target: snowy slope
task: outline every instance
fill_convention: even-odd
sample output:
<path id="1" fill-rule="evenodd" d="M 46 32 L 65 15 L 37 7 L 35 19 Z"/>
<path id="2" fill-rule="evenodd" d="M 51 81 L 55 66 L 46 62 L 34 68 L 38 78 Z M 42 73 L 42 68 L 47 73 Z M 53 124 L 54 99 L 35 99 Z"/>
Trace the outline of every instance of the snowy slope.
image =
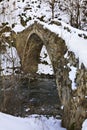
<path id="1" fill-rule="evenodd" d="M 66 129 L 61 127 L 61 121 L 53 118 L 54 117 L 47 118 L 44 116 L 34 115 L 28 116 L 30 117 L 24 118 L 16 117 L 2 113 L 0 113 L 0 129 L 3 130 L 66 130 Z"/>
<path id="2" fill-rule="evenodd" d="M 26 26 L 28 23 L 28 25 L 30 24 L 32 20 L 39 19 L 46 22 L 49 22 L 51 18 L 51 8 L 50 8 L 48 0 L 24 0 L 24 2 L 21 0 L 4 0 L 4 2 L 1 2 L 0 5 L 0 19 L 1 17 L 0 21 L 1 23 L 8 22 L 10 25 L 11 27 L 13 23 L 15 25 L 20 25 L 22 19 L 23 20 L 27 23 L 23 24 L 23 26 Z M 64 11 L 59 10 L 58 3 L 56 3 L 55 6 L 55 16 L 57 20 L 58 18 L 63 20 L 64 21 L 68 23 L 69 21 L 68 17 L 67 19 L 68 16 L 64 13 L 62 12 Z"/>

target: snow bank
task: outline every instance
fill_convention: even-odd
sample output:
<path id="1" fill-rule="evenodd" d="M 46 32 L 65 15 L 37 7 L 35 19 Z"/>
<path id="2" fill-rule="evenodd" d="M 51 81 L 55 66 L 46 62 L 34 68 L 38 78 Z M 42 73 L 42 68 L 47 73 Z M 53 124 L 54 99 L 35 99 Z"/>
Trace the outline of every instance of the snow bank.
<path id="1" fill-rule="evenodd" d="M 24 118 L 16 117 L 2 113 L 0 113 L 0 126 L 1 130 L 67 130 L 64 128 L 62 128 L 60 124 L 61 124 L 61 120 L 58 120 L 52 117 L 47 118 L 44 116 L 34 115 L 28 116 L 30 117 Z"/>

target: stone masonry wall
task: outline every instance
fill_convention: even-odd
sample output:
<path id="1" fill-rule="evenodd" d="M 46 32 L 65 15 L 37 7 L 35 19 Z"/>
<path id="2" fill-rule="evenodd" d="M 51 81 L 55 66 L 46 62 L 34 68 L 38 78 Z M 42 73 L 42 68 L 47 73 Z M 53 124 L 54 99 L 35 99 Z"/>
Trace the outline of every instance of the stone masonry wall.
<path id="1" fill-rule="evenodd" d="M 64 105 L 64 109 L 63 122 L 62 122 L 64 127 L 65 127 L 70 130 L 81 130 L 82 125 L 83 121 L 87 118 L 87 96 L 86 98 L 87 92 L 87 70 L 82 63 L 81 68 L 79 65 L 79 60 L 75 58 L 75 56 L 72 52 L 68 52 L 68 56 L 67 54 L 68 59 L 67 59 L 69 64 L 71 65 L 69 66 L 73 66 L 77 68 L 76 77 L 75 79 L 76 87 L 78 89 L 74 90 L 71 89 L 70 101 L 68 105 L 69 106 L 67 106 L 63 104 Z"/>

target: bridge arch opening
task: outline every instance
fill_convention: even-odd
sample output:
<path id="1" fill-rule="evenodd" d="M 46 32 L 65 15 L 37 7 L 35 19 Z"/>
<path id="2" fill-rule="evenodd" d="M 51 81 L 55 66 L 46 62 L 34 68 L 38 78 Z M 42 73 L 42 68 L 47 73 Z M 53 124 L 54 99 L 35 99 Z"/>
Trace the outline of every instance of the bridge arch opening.
<path id="1" fill-rule="evenodd" d="M 28 73 L 32 75 L 30 76 L 38 76 L 36 75 L 37 71 L 38 71 L 39 71 L 38 73 L 40 74 L 40 70 L 42 68 L 39 68 L 39 70 L 38 69 L 38 68 L 40 64 L 40 63 L 42 64 L 44 61 L 45 68 L 47 64 L 50 64 L 47 66 L 47 69 L 50 69 L 48 67 L 49 66 L 51 70 L 51 77 L 54 77 L 50 79 L 48 75 L 46 77 L 45 75 L 43 76 L 44 73 L 42 73 L 42 75 L 39 80 L 39 77 L 38 80 L 34 82 L 35 81 L 31 82 L 30 83 L 31 87 L 33 83 L 33 86 L 35 82 L 35 88 L 36 86 L 35 91 L 38 87 L 38 92 L 35 94 L 33 92 L 29 95 L 31 99 L 32 102 L 32 100 L 37 98 L 37 95 L 38 95 L 38 96 L 41 101 L 42 107 L 43 109 L 44 107 L 45 111 L 49 111 L 48 113 L 52 114 L 53 113 L 53 115 L 56 111 L 58 115 L 58 116 L 62 114 L 60 113 L 61 111 L 59 107 L 59 111 L 56 107 L 56 106 L 60 107 L 60 100 L 58 94 L 56 82 L 56 80 L 53 75 L 54 75 L 54 70 L 53 65 L 51 60 L 52 60 L 51 54 L 49 48 L 49 43 L 45 43 L 40 37 L 40 36 L 37 35 L 39 34 L 32 33 L 28 38 L 28 39 L 25 46 L 24 54 L 23 58 L 24 56 L 23 69 L 25 73 Z M 47 63 L 48 62 L 44 60 L 46 57 L 48 61 L 49 59 L 49 63 Z M 49 108 L 53 107 L 53 110 L 49 110 Z M 45 108 L 44 104 L 45 104 L 47 108 Z M 43 69 L 42 67 L 43 71 L 45 71 L 44 68 Z M 42 61 L 42 63 L 41 63 L 41 59 Z M 44 113 L 43 110 L 42 113 Z M 44 77 L 46 78 L 41 78 Z M 47 70 L 45 70 L 47 71 L 49 71 Z M 49 74 L 48 72 L 47 74 Z M 40 83 L 40 87 L 39 85 Z M 51 111 L 52 113 L 50 113 Z M 41 54 L 42 53 L 44 54 Z M 33 89 L 34 91 L 34 88 Z M 38 94 L 37 93 L 38 93 L 40 94 Z"/>
<path id="2" fill-rule="evenodd" d="M 44 73 L 53 75 L 54 73 L 52 62 L 49 54 L 48 48 L 46 44 L 44 42 L 37 34 L 33 33 L 34 34 L 31 34 L 26 43 L 24 51 L 23 60 L 22 62 L 24 67 L 23 68 L 24 72 L 33 74 L 36 73 L 43 73 L 44 75 Z M 52 72 L 49 72 L 50 70 Z M 47 73 L 46 71 L 47 68 Z M 42 68 L 42 72 L 41 71 Z M 49 68 L 49 71 L 48 70 Z"/>
<path id="3" fill-rule="evenodd" d="M 64 56 L 67 50 L 67 48 L 63 39 L 62 39 L 55 34 L 53 33 L 52 32 L 50 36 L 48 32 L 46 35 L 47 29 L 46 32 L 40 34 L 40 32 L 39 31 L 32 33 L 33 32 L 28 33 L 26 41 L 26 44 L 24 44 L 24 52 L 22 56 L 23 57 L 22 64 L 24 73 L 30 74 L 35 76 L 36 73 L 38 69 L 38 65 L 40 61 L 40 53 L 43 46 L 44 44 L 46 47 L 46 49 L 50 58 L 50 62 L 51 61 L 54 73 L 57 86 L 58 92 L 59 97 L 62 103 L 62 104 L 66 104 L 66 100 L 68 103 L 70 99 L 70 90 L 71 82 L 69 78 L 69 69 L 67 67 L 67 61 L 65 57 Z M 68 98 L 67 96 L 68 94 Z"/>
<path id="4" fill-rule="evenodd" d="M 40 74 L 45 74 L 48 75 L 46 74 L 53 75 L 54 75 L 54 72 L 52 64 L 48 53 L 45 45 L 43 45 L 40 53 L 40 63 L 38 65 L 38 69 L 37 73 Z"/>

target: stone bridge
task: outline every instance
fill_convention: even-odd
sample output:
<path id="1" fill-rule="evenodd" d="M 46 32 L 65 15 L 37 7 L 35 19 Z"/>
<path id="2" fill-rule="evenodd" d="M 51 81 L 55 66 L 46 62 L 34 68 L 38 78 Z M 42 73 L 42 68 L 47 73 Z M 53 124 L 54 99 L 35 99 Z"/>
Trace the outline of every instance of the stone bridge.
<path id="1" fill-rule="evenodd" d="M 58 62 L 60 62 L 60 58 L 61 59 L 63 58 L 65 53 L 66 53 L 67 49 L 65 45 L 64 40 L 63 40 L 54 33 L 47 29 L 43 27 L 44 26 L 36 23 L 32 25 L 23 31 L 24 32 L 19 33 L 16 47 L 17 47 L 18 52 L 21 58 L 22 64 L 24 71 L 24 72 L 29 73 L 27 72 L 31 73 L 35 73 L 37 71 L 37 67 L 39 60 L 40 53 L 43 45 L 45 45 L 51 61 L 55 72 L 58 67 Z"/>
<path id="2" fill-rule="evenodd" d="M 64 40 L 62 39 L 57 35 L 46 28 L 44 28 L 44 26 L 36 22 L 30 26 L 23 31 L 17 34 L 16 43 L 16 47 L 21 60 L 22 66 L 23 71 L 26 73 L 32 73 L 32 74 L 36 73 L 38 66 L 40 54 L 41 50 L 43 45 L 45 45 L 51 61 L 56 79 L 57 87 L 59 96 L 61 101 L 61 105 L 63 105 L 64 106 L 63 111 L 62 123 L 64 127 L 65 127 L 69 130 L 80 130 L 81 128 L 82 123 L 85 118 L 87 118 L 86 106 L 82 105 L 83 104 L 87 103 L 87 101 L 85 98 L 87 86 L 86 80 L 87 82 L 87 71 L 83 64 L 80 70 L 78 66 L 79 62 L 78 59 L 76 59 L 74 54 L 71 52 L 69 52 L 67 48 Z M 70 78 L 69 79 L 70 66 L 74 66 L 77 68 L 77 72 L 75 81 L 77 86 L 77 90 L 75 91 L 73 91 L 71 86 L 72 86 Z M 66 55 L 67 53 L 68 59 L 67 59 L 65 55 Z M 69 63 L 69 67 L 68 65 Z"/>

